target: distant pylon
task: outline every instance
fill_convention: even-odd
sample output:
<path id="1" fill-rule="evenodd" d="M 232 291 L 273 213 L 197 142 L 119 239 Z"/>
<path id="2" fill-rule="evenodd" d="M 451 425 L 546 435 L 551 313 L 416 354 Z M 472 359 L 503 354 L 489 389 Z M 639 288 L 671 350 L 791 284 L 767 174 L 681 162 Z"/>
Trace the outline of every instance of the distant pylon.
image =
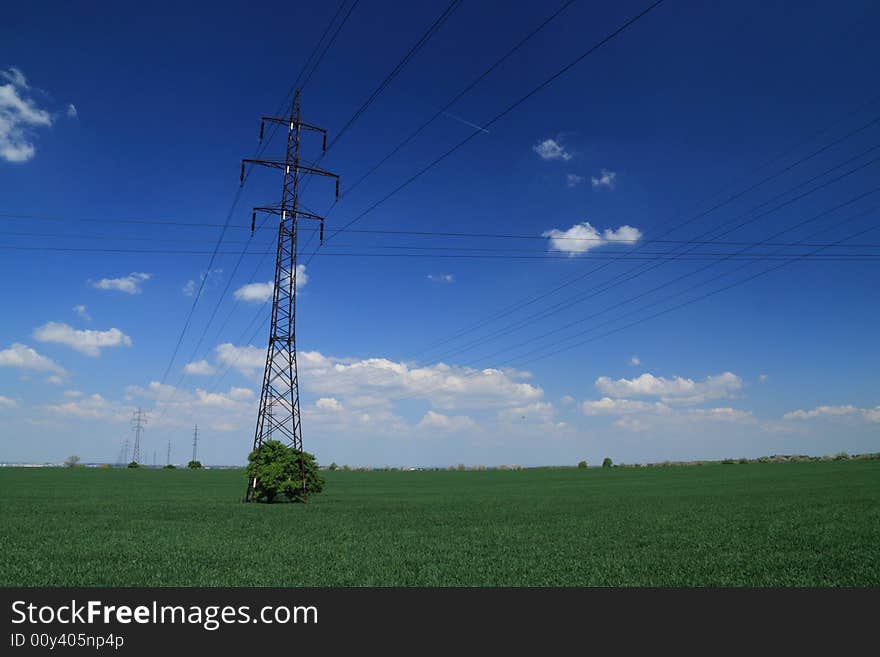
<path id="1" fill-rule="evenodd" d="M 135 439 L 132 454 L 132 461 L 136 462 L 140 462 L 141 454 L 141 435 L 147 422 L 147 417 L 140 407 L 135 411 L 133 413 L 133 417 L 131 422 L 133 431 L 135 432 Z"/>
<path id="2" fill-rule="evenodd" d="M 199 426 L 195 425 L 193 434 L 192 453 L 192 460 L 194 463 L 197 459 L 198 432 L 198 427 Z"/>
<path id="3" fill-rule="evenodd" d="M 125 436 L 122 441 L 119 454 L 117 458 L 117 465 L 123 465 L 128 463 L 129 441 L 128 436 Z"/>
<path id="4" fill-rule="evenodd" d="M 167 445 L 166 465 L 170 465 L 171 463 L 171 443 L 170 438 Z"/>
<path id="5" fill-rule="evenodd" d="M 247 159 L 242 161 L 241 180 L 243 184 L 246 163 L 282 170 L 283 178 L 281 202 L 277 205 L 254 208 L 251 224 L 252 234 L 255 227 L 257 211 L 279 216 L 271 324 L 258 414 L 252 449 L 257 450 L 270 436 L 302 451 L 302 438 L 295 328 L 297 267 L 297 235 L 299 218 L 311 219 L 319 221 L 320 239 L 323 243 L 324 218 L 301 209 L 299 203 L 300 180 L 303 175 L 315 175 L 334 178 L 336 182 L 336 197 L 339 197 L 339 176 L 303 163 L 300 154 L 301 136 L 303 129 L 323 134 L 323 150 L 326 151 L 327 131 L 304 122 L 301 117 L 299 91 L 295 92 L 288 117 L 262 117 L 260 134 L 261 142 L 266 122 L 278 124 L 288 131 L 285 157 L 274 159 Z M 249 481 L 245 501 L 253 501 L 256 479 Z M 304 467 L 301 460 L 301 469 L 304 497 L 307 493 Z"/>

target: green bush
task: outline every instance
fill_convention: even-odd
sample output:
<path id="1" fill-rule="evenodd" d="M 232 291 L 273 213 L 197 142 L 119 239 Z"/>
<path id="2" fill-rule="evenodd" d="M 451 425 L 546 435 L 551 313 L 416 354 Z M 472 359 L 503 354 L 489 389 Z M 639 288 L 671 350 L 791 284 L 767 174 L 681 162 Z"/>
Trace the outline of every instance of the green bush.
<path id="1" fill-rule="evenodd" d="M 127 467 L 132 469 L 141 467 L 142 466 L 135 461 L 131 461 L 128 465 Z"/>
<path id="2" fill-rule="evenodd" d="M 164 467 L 164 469 L 176 469 L 176 466 L 172 464 L 166 464 Z"/>
<path id="3" fill-rule="evenodd" d="M 199 469 L 203 467 L 200 461 L 196 460 L 192 460 L 187 464 L 187 468 L 192 469 Z"/>
<path id="4" fill-rule="evenodd" d="M 835 454 L 833 458 L 836 461 L 850 460 L 850 457 L 848 453 L 844 451 Z"/>
<path id="5" fill-rule="evenodd" d="M 333 471 L 335 471 L 339 469 L 337 464 L 334 462 L 333 462 L 328 466 L 328 470 Z"/>
<path id="6" fill-rule="evenodd" d="M 603 460 L 602 465 L 603 468 L 609 468 L 613 467 L 613 462 L 611 458 L 606 456 Z"/>
<path id="7" fill-rule="evenodd" d="M 587 468 L 588 466 L 588 462 L 585 460 L 581 460 L 578 464 L 577 468 Z"/>
<path id="8" fill-rule="evenodd" d="M 306 502 L 306 494 L 320 493 L 323 489 L 325 481 L 319 470 L 314 455 L 286 446 L 279 441 L 271 440 L 264 443 L 256 450 L 252 451 L 248 457 L 249 464 L 246 469 L 249 485 L 254 486 L 256 501 L 270 503 L 280 495 L 284 495 L 290 500 L 296 502 Z"/>

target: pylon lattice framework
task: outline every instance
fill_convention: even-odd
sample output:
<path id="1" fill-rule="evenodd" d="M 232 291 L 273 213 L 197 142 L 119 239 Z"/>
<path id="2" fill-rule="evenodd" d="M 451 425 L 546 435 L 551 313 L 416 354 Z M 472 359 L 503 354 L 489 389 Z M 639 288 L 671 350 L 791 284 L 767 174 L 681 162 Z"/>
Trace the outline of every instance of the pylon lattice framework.
<path id="1" fill-rule="evenodd" d="M 336 197 L 339 197 L 339 175 L 303 164 L 300 154 L 302 130 L 317 132 L 323 134 L 323 150 L 326 151 L 327 135 L 325 130 L 302 121 L 298 89 L 292 101 L 290 113 L 288 117 L 261 117 L 260 142 L 262 142 L 266 122 L 277 124 L 287 129 L 286 157 L 273 159 L 243 159 L 241 169 L 241 181 L 243 185 L 246 163 L 282 170 L 283 176 L 281 200 L 277 205 L 253 208 L 251 227 L 253 235 L 258 211 L 279 217 L 271 322 L 263 382 L 252 449 L 257 449 L 271 436 L 302 452 L 302 433 L 296 351 L 295 319 L 296 315 L 297 243 L 298 220 L 302 218 L 320 221 L 320 238 L 323 243 L 324 218 L 302 210 L 299 206 L 300 181 L 303 175 L 315 175 L 334 178 L 336 182 Z M 248 484 L 246 501 L 254 501 L 256 484 L 255 478 Z M 300 461 L 303 486 L 303 497 L 307 494 L 303 459 Z"/>

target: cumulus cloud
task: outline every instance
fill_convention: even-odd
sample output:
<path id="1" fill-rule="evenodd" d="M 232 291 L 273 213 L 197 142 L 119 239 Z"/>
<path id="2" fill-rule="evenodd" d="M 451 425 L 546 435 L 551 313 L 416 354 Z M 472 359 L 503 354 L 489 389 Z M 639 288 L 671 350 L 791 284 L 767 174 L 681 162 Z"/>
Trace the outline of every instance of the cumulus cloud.
<path id="1" fill-rule="evenodd" d="M 50 372 L 64 376 L 66 374 L 65 369 L 47 357 L 40 354 L 32 348 L 26 345 L 19 343 L 13 343 L 10 347 L 4 350 L 0 350 L 0 367 L 8 367 L 39 372 Z"/>
<path id="2" fill-rule="evenodd" d="M 630 364 L 634 366 L 638 366 L 642 363 L 640 359 L 637 355 L 633 355 L 630 359 Z"/>
<path id="3" fill-rule="evenodd" d="M 591 183 L 593 188 L 599 188 L 604 187 L 609 189 L 613 189 L 615 185 L 615 180 L 617 175 L 615 172 L 602 168 L 599 177 L 591 177 Z"/>
<path id="4" fill-rule="evenodd" d="M 801 409 L 789 412 L 783 415 L 783 419 L 788 421 L 797 420 L 831 419 L 847 417 L 866 420 L 872 422 L 880 422 L 880 405 L 873 408 L 862 408 L 851 405 L 821 405 L 808 410 Z"/>
<path id="5" fill-rule="evenodd" d="M 268 281 L 264 283 L 253 283 L 247 284 L 239 288 L 233 293 L 236 300 L 255 303 L 266 302 L 272 299 L 274 291 L 274 281 Z M 308 278 L 304 264 L 297 265 L 296 282 L 296 289 L 299 290 L 307 284 Z"/>
<path id="6" fill-rule="evenodd" d="M 92 318 L 89 314 L 85 305 L 75 305 L 72 309 L 75 314 L 82 319 L 90 322 Z"/>
<path id="7" fill-rule="evenodd" d="M 55 385 L 61 385 L 65 383 L 65 379 L 61 376 L 57 375 L 52 375 L 46 378 L 46 382 Z"/>
<path id="8" fill-rule="evenodd" d="M 330 397 L 323 397 L 314 402 L 317 409 L 329 411 L 340 411 L 344 408 L 342 405 L 337 399 Z"/>
<path id="9" fill-rule="evenodd" d="M 302 374 L 302 384 L 309 392 L 341 399 L 345 404 L 352 404 L 355 398 L 374 398 L 385 399 L 399 397 L 424 399 L 436 408 L 446 409 L 463 407 L 480 408 L 493 407 L 500 408 L 520 406 L 540 400 L 543 395 L 542 389 L 522 380 L 528 378 L 528 373 L 488 368 L 480 370 L 443 364 L 421 367 L 384 358 L 343 358 L 323 355 L 319 352 L 301 351 L 298 355 L 299 370 Z M 235 369 L 254 380 L 261 374 L 265 364 L 266 350 L 252 345 L 240 346 L 224 343 L 215 348 L 218 361 Z"/>
<path id="10" fill-rule="evenodd" d="M 543 237 L 549 238 L 551 250 L 563 252 L 573 255 L 585 253 L 590 250 L 609 243 L 616 243 L 633 244 L 641 240 L 642 234 L 639 229 L 626 225 L 621 226 L 615 230 L 605 229 L 601 233 L 588 222 L 572 225 L 568 230 L 552 229 L 543 233 Z"/>
<path id="11" fill-rule="evenodd" d="M 18 406 L 18 402 L 6 396 L 0 395 L 0 408 L 8 408 L 6 409 L 15 408 Z"/>
<path id="12" fill-rule="evenodd" d="M 544 160 L 557 160 L 568 161 L 572 159 L 573 155 L 566 150 L 564 146 L 554 139 L 548 138 L 533 146 L 533 151 L 537 154 Z"/>
<path id="13" fill-rule="evenodd" d="M 6 70 L 0 70 L 0 79 L 5 80 L 6 84 L 0 84 L 0 158 L 13 163 L 23 163 L 33 158 L 36 152 L 32 139 L 33 130 L 40 127 L 48 127 L 52 125 L 52 119 L 48 111 L 39 108 L 29 95 L 30 87 L 23 73 L 18 68 L 10 68 Z"/>
<path id="14" fill-rule="evenodd" d="M 44 408 L 51 413 L 63 416 L 75 418 L 121 422 L 127 422 L 130 418 L 130 409 L 121 403 L 107 399 L 98 393 L 87 396 L 79 396 L 68 401 L 55 404 L 48 404 Z"/>
<path id="15" fill-rule="evenodd" d="M 427 411 L 421 420 L 418 425 L 418 429 L 431 429 L 450 432 L 472 430 L 477 426 L 473 419 L 467 416 L 454 416 L 446 415 L 432 411 Z"/>
<path id="16" fill-rule="evenodd" d="M 118 278 L 103 278 L 92 283 L 93 288 L 104 290 L 114 290 L 133 295 L 142 293 L 142 283 L 152 278 L 152 274 L 140 272 L 133 272 L 127 276 Z"/>
<path id="17" fill-rule="evenodd" d="M 615 381 L 608 377 L 599 377 L 595 383 L 599 391 L 613 398 L 638 397 L 657 397 L 666 403 L 694 404 L 709 400 L 729 397 L 742 388 L 743 384 L 740 377 L 730 372 L 725 372 L 718 375 L 705 377 L 701 382 L 681 377 L 667 378 L 646 373 L 632 379 L 621 378 Z"/>
<path id="18" fill-rule="evenodd" d="M 192 375 L 202 375 L 206 376 L 215 374 L 216 370 L 207 360 L 202 359 L 198 361 L 187 363 L 184 369 L 184 373 Z"/>
<path id="19" fill-rule="evenodd" d="M 258 399 L 256 393 L 250 388 L 232 386 L 226 391 L 211 391 L 198 388 L 189 390 L 154 381 L 145 387 L 135 385 L 127 386 L 125 391 L 129 399 L 149 401 L 153 403 L 154 411 L 151 418 L 152 426 L 167 426 L 171 427 L 190 426 L 195 423 L 213 430 L 224 432 L 250 430 L 257 411 Z"/>
<path id="20" fill-rule="evenodd" d="M 44 342 L 63 344 L 86 355 L 94 357 L 100 356 L 101 348 L 123 346 L 132 346 L 131 338 L 115 327 L 105 331 L 89 330 L 77 330 L 64 323 L 58 322 L 49 322 L 33 331 L 33 337 L 39 341 Z"/>
<path id="21" fill-rule="evenodd" d="M 585 178 L 579 175 L 571 173 L 567 173 L 566 176 L 566 185 L 569 189 L 577 186 L 584 182 Z"/>
<path id="22" fill-rule="evenodd" d="M 78 118 L 78 111 L 74 104 L 70 103 L 67 108 L 66 115 L 70 118 Z"/>
<path id="23" fill-rule="evenodd" d="M 450 283 L 454 282 L 454 274 L 427 274 L 427 279 L 433 282 Z"/>
<path id="24" fill-rule="evenodd" d="M 622 415 L 642 413 L 653 413 L 668 414 L 671 410 L 669 406 L 661 402 L 648 402 L 644 401 L 604 397 L 598 400 L 586 401 L 581 404 L 581 409 L 584 414 L 589 416 L 604 415 Z"/>

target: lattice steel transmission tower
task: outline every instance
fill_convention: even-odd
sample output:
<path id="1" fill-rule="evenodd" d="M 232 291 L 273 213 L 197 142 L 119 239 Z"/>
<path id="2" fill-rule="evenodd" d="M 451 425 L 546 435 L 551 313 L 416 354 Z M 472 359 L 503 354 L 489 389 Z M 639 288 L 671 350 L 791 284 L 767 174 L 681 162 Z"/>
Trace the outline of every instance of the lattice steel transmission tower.
<path id="1" fill-rule="evenodd" d="M 140 407 L 135 411 L 133 412 L 133 416 L 131 421 L 132 429 L 135 433 L 135 437 L 132 454 L 132 461 L 140 463 L 141 435 L 147 422 L 147 417 Z"/>
<path id="2" fill-rule="evenodd" d="M 193 462 L 197 461 L 198 432 L 198 426 L 197 423 L 194 427 L 192 447 L 192 457 L 191 461 Z"/>
<path id="3" fill-rule="evenodd" d="M 337 199 L 339 195 L 339 176 L 311 165 L 301 159 L 301 138 L 304 130 L 323 134 L 323 152 L 327 146 L 327 134 L 325 130 L 304 122 L 301 116 L 299 91 L 297 89 L 292 102 L 289 115 L 285 117 L 261 117 L 260 140 L 262 142 L 266 122 L 276 124 L 287 130 L 286 152 L 283 158 L 242 160 L 241 181 L 243 185 L 246 164 L 265 166 L 282 171 L 283 180 L 280 204 L 254 208 L 251 223 L 252 235 L 255 228 L 257 211 L 279 216 L 271 323 L 260 403 L 252 449 L 258 449 L 270 436 L 302 451 L 302 435 L 295 335 L 297 273 L 297 231 L 300 218 L 319 221 L 320 241 L 323 242 L 324 218 L 301 209 L 299 198 L 301 180 L 304 175 L 316 175 L 335 179 Z M 253 501 L 256 479 L 249 482 L 245 501 Z M 304 496 L 307 494 L 303 461 L 301 461 Z"/>

